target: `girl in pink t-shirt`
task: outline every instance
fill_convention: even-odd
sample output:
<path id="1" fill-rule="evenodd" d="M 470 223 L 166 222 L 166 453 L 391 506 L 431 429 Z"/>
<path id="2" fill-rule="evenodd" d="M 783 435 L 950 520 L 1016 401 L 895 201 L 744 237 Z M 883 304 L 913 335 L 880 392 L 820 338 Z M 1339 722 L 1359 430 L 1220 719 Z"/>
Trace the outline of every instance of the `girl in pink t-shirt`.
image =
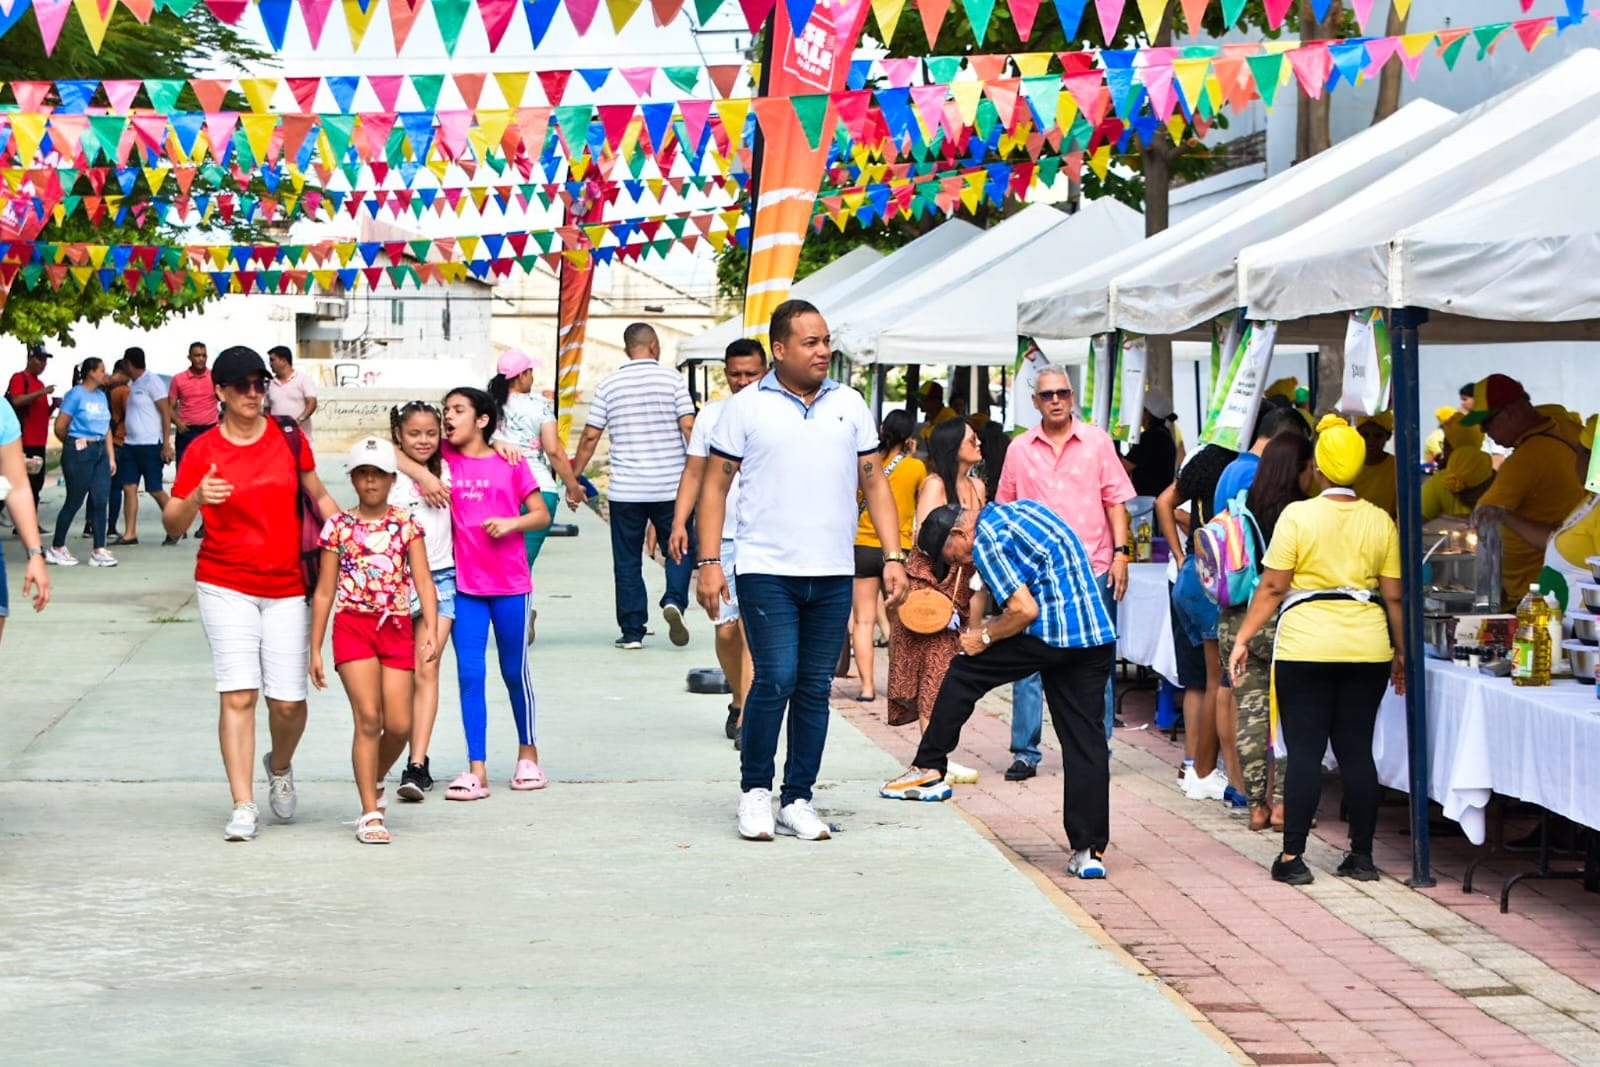
<path id="1" fill-rule="evenodd" d="M 528 656 L 529 598 L 532 590 L 522 532 L 547 527 L 552 520 L 534 477 L 525 463 L 508 464 L 490 445 L 498 420 L 497 406 L 487 392 L 460 387 L 445 396 L 443 454 L 450 471 L 451 526 L 455 549 L 457 598 L 454 638 L 463 722 L 470 767 L 447 786 L 447 800 L 479 800 L 489 795 L 486 766 L 486 660 L 489 631 L 493 627 L 501 671 L 515 716 L 519 740 L 518 761 L 509 786 L 514 790 L 542 789 L 548 782 L 539 766 L 535 732 L 535 702 Z"/>

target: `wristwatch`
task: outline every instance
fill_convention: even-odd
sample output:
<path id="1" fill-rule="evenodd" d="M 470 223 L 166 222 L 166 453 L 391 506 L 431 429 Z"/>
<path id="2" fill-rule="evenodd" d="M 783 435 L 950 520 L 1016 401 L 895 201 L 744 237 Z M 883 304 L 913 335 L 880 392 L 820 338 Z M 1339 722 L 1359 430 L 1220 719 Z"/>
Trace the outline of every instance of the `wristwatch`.
<path id="1" fill-rule="evenodd" d="M 986 647 L 990 646 L 991 642 L 991 636 L 988 628 L 984 627 L 980 634 L 981 643 Z"/>
<path id="2" fill-rule="evenodd" d="M 1114 548 L 1114 554 L 1132 558 L 1131 557 L 1132 551 L 1127 545 L 1119 545 Z"/>
<path id="3" fill-rule="evenodd" d="M 884 564 L 895 563 L 903 565 L 907 562 L 908 558 L 907 554 L 903 552 L 897 553 L 885 553 L 883 559 Z"/>
<path id="4" fill-rule="evenodd" d="M 31 559 L 35 557 L 43 556 L 45 549 L 41 546 L 36 546 L 26 549 L 26 558 Z"/>

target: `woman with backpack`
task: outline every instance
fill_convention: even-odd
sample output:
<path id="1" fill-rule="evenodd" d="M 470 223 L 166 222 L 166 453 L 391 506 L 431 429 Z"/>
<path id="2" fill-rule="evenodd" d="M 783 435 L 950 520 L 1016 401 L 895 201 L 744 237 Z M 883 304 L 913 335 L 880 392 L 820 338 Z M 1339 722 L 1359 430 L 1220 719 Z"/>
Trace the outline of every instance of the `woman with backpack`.
<path id="1" fill-rule="evenodd" d="M 270 809 L 283 822 L 293 818 L 297 803 L 290 761 L 306 724 L 310 625 L 307 579 L 302 563 L 303 494 L 329 517 L 340 511 L 317 475 L 311 445 L 292 423 L 285 427 L 265 414 L 268 368 L 259 353 L 237 345 L 220 353 L 210 374 L 222 410 L 219 424 L 193 440 L 179 466 L 171 498 L 162 511 L 167 534 L 179 537 L 201 516 L 207 529 L 196 560 L 197 603 L 202 627 L 210 646 L 220 705 L 219 739 L 234 804 L 224 839 L 245 842 L 257 836 L 259 815 L 252 796 L 258 695 L 266 697 L 273 748 L 261 760 L 268 776 Z"/>
<path id="2" fill-rule="evenodd" d="M 1225 800 L 1230 776 L 1217 769 L 1219 750 L 1225 751 L 1232 767 L 1233 745 L 1222 746 L 1217 725 L 1217 705 L 1222 682 L 1217 652 L 1217 604 L 1206 594 L 1199 581 L 1194 556 L 1194 534 L 1214 517 L 1213 497 L 1224 470 L 1238 457 L 1234 451 L 1210 444 L 1193 455 L 1173 483 L 1156 498 L 1157 520 L 1171 550 L 1169 570 L 1170 614 L 1180 684 L 1183 688 L 1185 755 L 1178 784 L 1190 800 Z"/>
<path id="3" fill-rule="evenodd" d="M 1398 534 L 1394 522 L 1379 507 L 1357 498 L 1352 486 L 1364 468 L 1367 448 L 1359 433 L 1331 414 L 1320 422 L 1313 453 L 1321 490 L 1317 498 L 1289 503 L 1278 516 L 1264 559 L 1261 579 L 1231 651 L 1229 667 L 1235 680 L 1244 676 L 1252 639 L 1278 614 L 1271 685 L 1287 750 L 1286 813 L 1282 852 L 1271 866 L 1272 879 L 1297 886 L 1315 880 L 1302 855 L 1321 794 L 1321 760 L 1330 741 L 1339 765 L 1350 832 L 1350 850 L 1336 873 L 1367 882 L 1379 876 L 1371 855 L 1380 795 L 1372 748 L 1375 720 L 1388 684 L 1404 692 L 1404 658 Z"/>
<path id="4" fill-rule="evenodd" d="M 862 503 L 854 546 L 855 573 L 853 586 L 852 643 L 860 687 L 857 699 L 864 702 L 876 700 L 874 632 L 878 617 L 884 563 L 881 539 Z M 909 412 L 898 409 L 888 413 L 880 426 L 879 454 L 880 468 L 890 485 L 900 516 L 900 544 L 911 545 L 916 498 L 927 475 L 927 468 L 914 454 L 915 421 Z"/>
<path id="5" fill-rule="evenodd" d="M 1284 773 L 1271 773 L 1270 675 L 1277 620 L 1269 619 L 1247 645 L 1248 653 L 1243 672 L 1231 679 L 1237 714 L 1235 730 L 1243 790 L 1250 807 L 1250 830 L 1257 831 L 1283 827 Z M 1314 478 L 1311 443 L 1305 435 L 1291 430 L 1277 435 L 1265 446 L 1245 503 L 1260 538 L 1253 544 L 1257 570 L 1284 508 L 1311 495 Z M 1248 612 L 1248 603 L 1220 609 L 1218 632 L 1224 660 L 1231 655 L 1233 642 Z"/>

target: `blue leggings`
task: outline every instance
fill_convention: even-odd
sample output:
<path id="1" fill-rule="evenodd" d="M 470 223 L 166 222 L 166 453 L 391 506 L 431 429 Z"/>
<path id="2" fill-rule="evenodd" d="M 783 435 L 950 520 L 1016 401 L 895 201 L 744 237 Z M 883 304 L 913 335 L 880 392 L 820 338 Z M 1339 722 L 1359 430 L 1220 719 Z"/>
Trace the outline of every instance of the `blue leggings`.
<path id="1" fill-rule="evenodd" d="M 470 761 L 486 760 L 487 707 L 486 698 L 488 630 L 493 626 L 502 677 L 506 686 L 514 714 L 520 745 L 535 744 L 535 702 L 527 643 L 529 600 L 527 595 L 484 597 L 457 591 L 455 605 L 455 622 L 452 636 L 456 652 L 462 717 Z"/>

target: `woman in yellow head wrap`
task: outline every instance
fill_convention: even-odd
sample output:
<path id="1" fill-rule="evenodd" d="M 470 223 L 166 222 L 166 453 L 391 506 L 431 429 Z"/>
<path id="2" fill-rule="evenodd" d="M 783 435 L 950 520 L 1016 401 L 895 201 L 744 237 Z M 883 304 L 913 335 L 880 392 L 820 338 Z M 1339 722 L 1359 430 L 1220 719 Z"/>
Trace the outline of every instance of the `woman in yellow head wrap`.
<path id="1" fill-rule="evenodd" d="M 1249 642 L 1274 614 L 1279 614 L 1272 683 L 1280 727 L 1288 750 L 1283 851 L 1271 866 L 1274 880 L 1299 885 L 1314 880 L 1302 857 L 1311 822 L 1320 798 L 1322 755 L 1330 742 L 1339 761 L 1349 819 L 1350 851 L 1337 873 L 1365 881 L 1379 877 L 1371 856 L 1379 791 L 1371 745 L 1378 708 L 1389 683 L 1404 692 L 1404 663 L 1398 533 L 1392 520 L 1379 508 L 1358 498 L 1350 487 L 1366 466 L 1367 442 L 1338 416 L 1326 416 L 1319 425 L 1313 455 L 1322 491 L 1316 498 L 1289 504 L 1280 515 L 1264 557 L 1262 578 L 1232 647 L 1230 670 L 1237 677 L 1246 665 Z"/>
<path id="2" fill-rule="evenodd" d="M 1541 585 L 1555 589 L 1565 608 L 1569 600 L 1561 592 L 1573 581 L 1593 581 L 1587 558 L 1600 555 L 1600 498 L 1591 491 L 1569 514 L 1561 525 L 1553 527 L 1531 520 L 1521 515 L 1495 508 L 1489 517 L 1505 524 L 1531 544 L 1546 544 L 1544 564 L 1540 579 Z M 1600 416 L 1592 416 L 1584 425 L 1579 437 L 1582 450 L 1577 457 L 1579 480 L 1587 482 L 1589 461 Z"/>
<path id="3" fill-rule="evenodd" d="M 1433 465 L 1437 468 L 1442 468 L 1446 459 L 1445 451 L 1444 424 L 1460 412 L 1455 408 L 1444 406 L 1436 409 L 1435 416 L 1438 424 L 1425 440 L 1423 450 L 1424 461 Z"/>
<path id="4" fill-rule="evenodd" d="M 1427 522 L 1442 515 L 1462 517 L 1469 516 L 1483 494 L 1492 482 L 1495 474 L 1492 458 L 1481 449 L 1482 434 L 1476 427 L 1462 427 L 1458 418 L 1453 421 L 1448 421 L 1443 428 L 1446 434 L 1445 460 L 1440 468 L 1424 482 L 1421 492 L 1422 519 Z"/>
<path id="5" fill-rule="evenodd" d="M 1396 515 L 1397 479 L 1396 457 L 1386 451 L 1386 446 L 1394 431 L 1394 418 L 1392 412 L 1384 412 L 1377 415 L 1360 417 L 1356 422 L 1356 431 L 1365 442 L 1364 466 L 1352 485 L 1358 496 L 1380 507 L 1393 519 Z"/>

